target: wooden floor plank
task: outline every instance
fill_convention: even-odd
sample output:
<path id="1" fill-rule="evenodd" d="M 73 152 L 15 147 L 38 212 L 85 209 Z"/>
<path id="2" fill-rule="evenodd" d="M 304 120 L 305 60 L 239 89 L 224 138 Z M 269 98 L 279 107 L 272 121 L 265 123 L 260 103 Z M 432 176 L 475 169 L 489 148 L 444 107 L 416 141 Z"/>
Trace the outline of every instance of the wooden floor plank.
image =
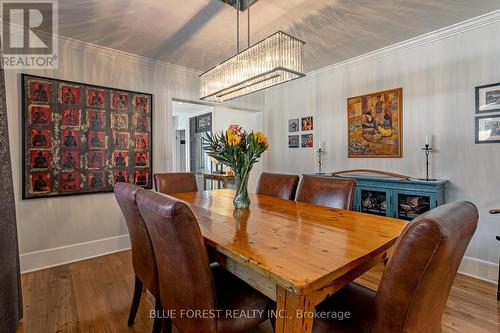
<path id="1" fill-rule="evenodd" d="M 22 275 L 25 314 L 17 333 L 94 333 L 151 332 L 152 320 L 149 315 L 149 310 L 153 308 L 153 301 L 144 291 L 135 325 L 129 328 L 127 324 L 128 313 L 132 297 L 134 282 L 130 250 Z M 444 333 L 487 333 L 500 331 L 500 302 L 496 302 L 496 285 L 462 275 L 458 275 L 453 285 L 443 318 L 442 327 Z M 379 265 L 358 279 L 357 282 L 375 290 L 379 282 L 384 269 L 384 265 Z M 269 323 L 265 323 L 250 333 L 273 333 Z"/>

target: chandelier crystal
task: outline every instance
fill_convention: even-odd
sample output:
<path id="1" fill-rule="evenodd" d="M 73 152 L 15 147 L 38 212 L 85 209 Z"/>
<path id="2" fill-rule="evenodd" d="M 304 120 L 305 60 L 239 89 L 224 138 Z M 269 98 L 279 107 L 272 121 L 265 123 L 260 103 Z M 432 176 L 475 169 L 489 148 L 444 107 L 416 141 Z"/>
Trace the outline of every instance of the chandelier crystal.
<path id="1" fill-rule="evenodd" d="M 245 95 L 305 76 L 305 71 L 303 57 L 305 42 L 302 41 L 283 32 L 279 31 L 234 56 L 206 72 L 200 75 L 201 83 L 201 100 L 222 102 L 237 98 Z"/>

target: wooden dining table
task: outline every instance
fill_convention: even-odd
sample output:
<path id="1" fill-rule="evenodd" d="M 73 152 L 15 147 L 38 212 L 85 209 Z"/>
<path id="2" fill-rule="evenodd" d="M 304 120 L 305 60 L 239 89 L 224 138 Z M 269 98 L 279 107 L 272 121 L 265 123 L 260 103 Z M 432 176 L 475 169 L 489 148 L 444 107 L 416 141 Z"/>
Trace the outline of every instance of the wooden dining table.
<path id="1" fill-rule="evenodd" d="M 226 189 L 174 194 L 174 196 L 188 203 L 198 220 L 211 259 L 216 261 L 238 277 L 276 302 L 276 333 L 311 333 L 316 305 L 387 258 L 387 253 L 393 246 L 405 225 L 404 221 L 391 218 L 320 206 L 256 194 L 250 194 L 251 204 L 249 209 L 234 209 L 232 203 L 235 191 Z"/>

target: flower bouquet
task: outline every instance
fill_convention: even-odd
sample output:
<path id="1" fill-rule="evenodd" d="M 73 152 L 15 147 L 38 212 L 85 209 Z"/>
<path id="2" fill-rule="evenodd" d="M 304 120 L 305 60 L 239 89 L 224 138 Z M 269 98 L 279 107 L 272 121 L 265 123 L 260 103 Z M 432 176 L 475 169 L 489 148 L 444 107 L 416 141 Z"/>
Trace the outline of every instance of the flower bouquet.
<path id="1" fill-rule="evenodd" d="M 208 155 L 223 164 L 231 168 L 234 173 L 236 182 L 236 194 L 233 202 L 234 208 L 248 208 L 250 205 L 250 200 L 248 194 L 248 178 L 254 164 L 257 163 L 261 156 L 269 147 L 267 139 L 263 133 L 259 132 L 252 132 L 248 134 L 246 131 L 237 125 L 231 125 L 226 132 L 222 131 L 218 133 L 206 134 L 204 140 L 204 148 Z"/>

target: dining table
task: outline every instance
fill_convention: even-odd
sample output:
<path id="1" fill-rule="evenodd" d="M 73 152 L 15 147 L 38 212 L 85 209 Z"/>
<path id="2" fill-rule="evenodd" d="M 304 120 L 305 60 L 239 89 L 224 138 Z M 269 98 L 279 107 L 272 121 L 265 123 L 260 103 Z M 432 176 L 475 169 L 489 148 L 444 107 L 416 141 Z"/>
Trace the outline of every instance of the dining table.
<path id="1" fill-rule="evenodd" d="M 250 194 L 251 206 L 247 209 L 237 209 L 233 207 L 234 190 L 222 189 L 213 191 L 204 191 L 172 194 L 177 198 L 184 201 L 189 205 L 197 219 L 211 259 L 215 261 L 257 290 L 276 302 L 276 333 L 308 333 L 312 332 L 316 306 L 330 296 L 378 264 L 384 261 L 406 224 L 404 221 L 392 218 L 333 208 L 256 194 Z"/>

